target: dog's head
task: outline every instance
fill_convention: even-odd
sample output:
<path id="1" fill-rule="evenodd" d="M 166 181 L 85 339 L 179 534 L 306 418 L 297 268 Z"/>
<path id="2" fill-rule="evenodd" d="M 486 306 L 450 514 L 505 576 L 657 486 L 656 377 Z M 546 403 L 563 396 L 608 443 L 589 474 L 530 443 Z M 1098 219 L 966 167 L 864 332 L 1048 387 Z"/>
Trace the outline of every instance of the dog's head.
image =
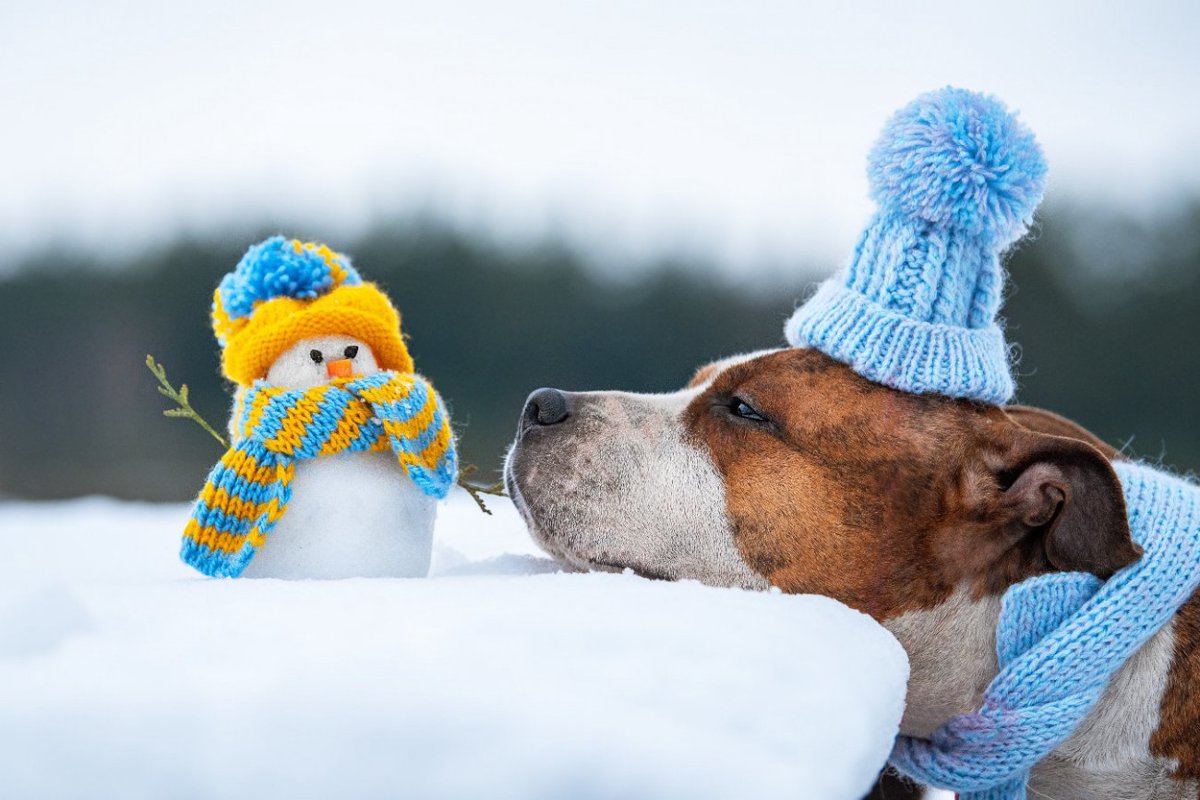
<path id="1" fill-rule="evenodd" d="M 977 596 L 996 593 L 1031 575 L 1058 570 L 1084 570 L 1104 577 L 1139 557 L 1126 525 L 1121 488 L 1108 460 L 1116 454 L 1078 426 L 1042 411 L 992 407 L 938 397 L 902 393 L 874 384 L 815 350 L 787 349 L 728 359 L 702 368 L 686 389 L 666 395 L 538 390 L 528 400 L 504 471 L 507 484 L 534 537 L 552 556 L 579 569 L 631 570 L 650 577 L 699 580 L 711 584 L 825 594 L 882 619 L 939 604 L 964 584 Z"/>

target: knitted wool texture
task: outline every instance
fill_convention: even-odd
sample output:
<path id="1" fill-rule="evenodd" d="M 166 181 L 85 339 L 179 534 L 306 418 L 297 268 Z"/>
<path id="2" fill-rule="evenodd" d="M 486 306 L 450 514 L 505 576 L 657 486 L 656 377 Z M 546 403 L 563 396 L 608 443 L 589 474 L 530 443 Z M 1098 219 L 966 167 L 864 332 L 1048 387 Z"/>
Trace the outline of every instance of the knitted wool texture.
<path id="1" fill-rule="evenodd" d="M 891 765 L 919 782 L 958 791 L 962 800 L 1024 800 L 1030 768 L 1065 740 L 1094 707 L 1111 677 L 1141 645 L 1163 627 L 1200 586 L 1200 486 L 1137 463 L 1117 462 L 1114 466 L 1122 485 L 1133 539 L 1145 549 L 1142 557 L 1104 582 L 1086 573 L 1058 573 L 1037 577 L 1013 586 L 1004 596 L 996 640 L 1000 672 L 987 688 L 980 711 L 951 719 L 927 740 L 900 737 L 892 754 Z"/>
<path id="2" fill-rule="evenodd" d="M 224 277 L 213 295 L 212 316 L 213 329 L 222 348 L 222 368 L 226 377 L 243 386 L 263 377 L 280 354 L 302 339 L 333 333 L 354 337 L 370 346 L 380 367 L 404 373 L 413 371 L 413 364 L 400 332 L 400 316 L 385 294 L 372 284 L 363 281 L 346 256 L 320 244 L 275 236 L 249 248 L 233 272 Z"/>
<path id="3" fill-rule="evenodd" d="M 304 391 L 271 387 L 261 382 L 240 391 L 235 403 L 234 442 L 210 473 L 184 531 L 181 558 L 202 573 L 216 577 L 238 577 L 286 511 L 296 462 L 334 453 L 392 450 L 407 474 L 426 495 L 442 499 L 457 479 L 457 454 L 448 414 L 433 387 L 420 375 L 382 372 L 364 378 L 342 379 Z"/>
<path id="4" fill-rule="evenodd" d="M 1003 332 L 996 320 L 1005 279 L 998 254 L 1024 234 L 1044 191 L 1046 164 L 1032 133 L 995 98 L 949 87 L 920 96 L 890 119 L 869 158 L 868 177 L 878 209 L 859 240 L 849 264 L 794 313 L 784 331 L 790 344 L 819 349 L 871 380 L 910 393 L 933 393 L 997 404 L 1010 400 L 1014 389 Z"/>

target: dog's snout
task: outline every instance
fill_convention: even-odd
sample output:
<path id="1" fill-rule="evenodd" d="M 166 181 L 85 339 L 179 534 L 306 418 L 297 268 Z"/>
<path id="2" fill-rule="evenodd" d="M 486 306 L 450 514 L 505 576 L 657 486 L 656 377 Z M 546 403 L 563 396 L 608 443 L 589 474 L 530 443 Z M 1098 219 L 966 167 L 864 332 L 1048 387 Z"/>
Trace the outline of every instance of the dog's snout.
<path id="1" fill-rule="evenodd" d="M 551 388 L 542 388 L 533 392 L 527 399 L 523 413 L 523 421 L 530 426 L 549 426 L 558 424 L 566 420 L 570 414 L 568 398 L 562 391 Z"/>

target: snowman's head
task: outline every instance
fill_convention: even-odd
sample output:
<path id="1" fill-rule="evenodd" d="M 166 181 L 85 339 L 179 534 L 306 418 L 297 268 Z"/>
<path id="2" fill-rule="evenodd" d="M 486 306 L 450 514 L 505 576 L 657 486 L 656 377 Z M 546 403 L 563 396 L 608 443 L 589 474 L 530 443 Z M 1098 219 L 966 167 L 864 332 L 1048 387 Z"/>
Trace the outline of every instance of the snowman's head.
<path id="1" fill-rule="evenodd" d="M 370 346 L 357 338 L 341 335 L 326 335 L 300 340 L 286 350 L 271 364 L 265 377 L 267 383 L 280 388 L 305 390 L 327 383 L 337 377 L 365 377 L 381 371 Z"/>
<path id="2" fill-rule="evenodd" d="M 358 374 L 384 369 L 407 375 L 414 367 L 402 335 L 400 315 L 384 292 L 377 286 L 363 280 L 346 256 L 318 243 L 288 240 L 278 235 L 251 247 L 234 270 L 222 279 L 213 297 L 212 318 L 215 333 L 222 348 L 222 371 L 229 380 L 244 387 L 264 378 L 280 386 L 313 387 L 329 381 L 328 363 L 350 361 Z M 357 344 L 361 354 L 350 360 L 344 356 L 344 348 Z M 314 361 L 313 350 L 320 352 L 321 362 Z"/>

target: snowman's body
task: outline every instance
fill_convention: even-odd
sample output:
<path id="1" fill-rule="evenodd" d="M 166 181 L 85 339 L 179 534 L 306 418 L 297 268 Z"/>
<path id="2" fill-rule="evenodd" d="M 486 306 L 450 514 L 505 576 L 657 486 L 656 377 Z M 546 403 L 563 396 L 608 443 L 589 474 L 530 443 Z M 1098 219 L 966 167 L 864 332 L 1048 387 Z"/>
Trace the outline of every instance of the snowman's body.
<path id="1" fill-rule="evenodd" d="M 390 450 L 385 452 L 341 453 L 296 463 L 291 498 L 284 514 L 246 568 L 242 577 L 305 578 L 386 577 L 424 577 L 429 569 L 437 501 L 423 493 L 405 473 Z"/>
<path id="2" fill-rule="evenodd" d="M 318 579 L 358 577 L 425 577 L 429 569 L 437 501 L 426 494 L 413 482 L 390 450 L 379 452 L 345 452 L 296 462 L 287 509 L 241 575 L 252 578 Z M 328 361 L 351 361 L 355 376 L 371 375 L 379 370 L 369 347 L 359 340 L 343 336 L 325 336 L 303 340 L 278 357 L 264 380 L 271 385 L 305 390 L 329 381 Z"/>

